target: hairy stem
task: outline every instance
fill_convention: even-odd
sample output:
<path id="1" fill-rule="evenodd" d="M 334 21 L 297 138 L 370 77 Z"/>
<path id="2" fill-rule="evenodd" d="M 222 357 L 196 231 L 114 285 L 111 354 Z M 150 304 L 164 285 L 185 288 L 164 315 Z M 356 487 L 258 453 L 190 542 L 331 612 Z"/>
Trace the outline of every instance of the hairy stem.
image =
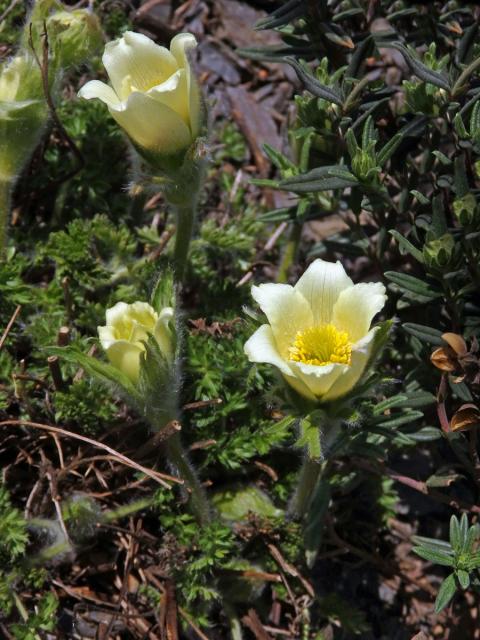
<path id="1" fill-rule="evenodd" d="M 188 261 L 189 248 L 192 235 L 196 211 L 196 198 L 188 203 L 183 205 L 177 205 L 175 209 L 176 217 L 176 231 L 174 253 L 174 265 L 177 282 L 182 282 L 184 277 Z"/>
<path id="2" fill-rule="evenodd" d="M 203 526 L 210 522 L 210 506 L 205 492 L 193 467 L 189 461 L 187 455 L 182 446 L 179 434 L 177 433 L 169 437 L 166 443 L 167 454 L 169 462 L 176 470 L 179 476 L 185 483 L 185 487 L 190 496 L 192 510 L 198 523 Z"/>
<path id="3" fill-rule="evenodd" d="M 308 512 L 309 508 L 314 492 L 322 473 L 326 466 L 326 459 L 339 433 L 340 424 L 334 421 L 323 430 L 322 443 L 322 459 L 313 459 L 306 453 L 300 472 L 296 490 L 289 507 L 289 515 L 300 520 L 304 518 Z"/>
<path id="4" fill-rule="evenodd" d="M 281 262 L 278 270 L 277 281 L 280 283 L 285 283 L 288 279 L 288 272 L 295 260 L 297 255 L 302 233 L 303 224 L 301 223 L 294 222 L 291 230 L 289 239 L 285 248 Z"/>
<path id="5" fill-rule="evenodd" d="M 13 181 L 0 176 L 0 252 L 5 253 L 7 239 L 8 227 L 10 219 L 11 197 L 12 193 Z"/>
<path id="6" fill-rule="evenodd" d="M 324 464 L 322 460 L 315 460 L 308 457 L 308 454 L 305 458 L 300 471 L 297 488 L 289 509 L 291 515 L 296 518 L 301 519 L 305 516 L 308 510 L 313 493 L 322 471 Z"/>

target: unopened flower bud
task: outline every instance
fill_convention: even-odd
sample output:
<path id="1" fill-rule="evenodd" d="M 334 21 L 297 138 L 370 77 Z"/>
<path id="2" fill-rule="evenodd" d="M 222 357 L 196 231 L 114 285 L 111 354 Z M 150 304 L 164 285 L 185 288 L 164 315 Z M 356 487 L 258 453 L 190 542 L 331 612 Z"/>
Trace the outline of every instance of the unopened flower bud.
<path id="1" fill-rule="evenodd" d="M 453 203 L 453 208 L 455 216 L 459 223 L 464 227 L 468 227 L 480 221 L 480 212 L 478 208 L 475 196 L 471 193 L 468 193 L 461 198 L 457 198 Z"/>
<path id="2" fill-rule="evenodd" d="M 99 20 L 95 14 L 87 9 L 78 9 L 69 11 L 57 11 L 51 14 L 46 21 L 48 35 L 50 41 L 53 45 L 53 56 L 57 64 L 62 67 L 76 66 L 80 64 L 101 50 L 103 42 L 103 35 Z"/>
<path id="3" fill-rule="evenodd" d="M 428 242 L 424 245 L 423 254 L 426 264 L 431 268 L 443 270 L 450 264 L 455 252 L 455 242 L 452 235 L 448 233 L 446 233 L 439 238 Z"/>
<path id="4" fill-rule="evenodd" d="M 0 74 L 0 179 L 4 181 L 13 180 L 26 162 L 36 146 L 40 134 L 46 121 L 47 115 L 46 105 L 43 96 L 41 74 L 32 56 L 25 54 L 20 54 L 5 64 Z"/>
<path id="5" fill-rule="evenodd" d="M 106 311 L 106 326 L 99 326 L 98 330 L 100 341 L 111 363 L 130 378 L 135 384 L 138 380 L 140 373 L 140 362 L 142 354 L 146 351 L 145 343 L 152 335 L 155 339 L 165 359 L 172 360 L 174 351 L 172 336 L 173 334 L 171 324 L 174 318 L 174 310 L 170 307 L 163 308 L 158 314 L 148 303 L 138 302 L 131 304 L 120 302 Z"/>

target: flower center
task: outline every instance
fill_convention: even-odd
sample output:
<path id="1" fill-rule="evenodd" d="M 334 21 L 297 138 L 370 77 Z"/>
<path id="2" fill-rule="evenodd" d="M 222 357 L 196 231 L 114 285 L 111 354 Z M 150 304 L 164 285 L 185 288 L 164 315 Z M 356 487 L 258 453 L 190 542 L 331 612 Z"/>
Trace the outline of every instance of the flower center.
<path id="1" fill-rule="evenodd" d="M 304 331 L 297 332 L 293 344 L 289 349 L 289 356 L 291 360 L 308 364 L 320 366 L 337 363 L 350 365 L 351 359 L 352 345 L 347 332 L 338 330 L 333 324 L 325 324 L 323 325 L 309 328 Z"/>

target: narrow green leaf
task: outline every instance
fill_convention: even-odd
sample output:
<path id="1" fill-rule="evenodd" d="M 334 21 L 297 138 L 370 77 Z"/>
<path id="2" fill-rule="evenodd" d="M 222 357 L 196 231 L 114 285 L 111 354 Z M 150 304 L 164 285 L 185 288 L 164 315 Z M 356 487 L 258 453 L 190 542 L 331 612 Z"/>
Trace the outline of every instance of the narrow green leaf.
<path id="1" fill-rule="evenodd" d="M 471 553 L 474 545 L 476 541 L 480 536 L 480 526 L 477 524 L 471 527 L 470 527 L 467 533 L 464 549 L 464 553 Z"/>
<path id="2" fill-rule="evenodd" d="M 435 550 L 421 546 L 412 547 L 412 551 L 424 559 L 430 562 L 444 566 L 454 567 L 455 562 L 453 555 L 449 555 L 445 552 L 439 550 Z"/>
<path id="3" fill-rule="evenodd" d="M 423 412 L 419 411 L 411 411 L 398 415 L 392 415 L 391 417 L 381 420 L 380 421 L 378 417 L 372 421 L 373 423 L 383 427 L 387 427 L 391 429 L 401 426 L 405 424 L 409 424 L 423 417 Z M 380 417 L 384 419 L 384 416 Z"/>
<path id="4" fill-rule="evenodd" d="M 456 571 L 456 576 L 459 582 L 462 589 L 468 589 L 470 585 L 470 577 L 468 572 L 460 569 Z"/>
<path id="5" fill-rule="evenodd" d="M 449 531 L 450 543 L 455 550 L 459 550 L 463 546 L 463 542 L 459 522 L 455 515 L 452 515 L 450 519 Z"/>
<path id="6" fill-rule="evenodd" d="M 71 363 L 83 368 L 90 375 L 104 383 L 120 387 L 132 398 L 138 402 L 140 399 L 136 388 L 129 378 L 122 372 L 111 365 L 96 359 L 83 353 L 72 347 L 49 347 L 46 351 L 51 355 L 55 355 Z"/>
<path id="7" fill-rule="evenodd" d="M 359 74 L 360 70 L 366 59 L 368 57 L 373 53 L 375 44 L 373 39 L 369 34 L 365 39 L 358 43 L 351 57 L 350 62 L 345 73 L 346 77 L 357 78 Z"/>
<path id="8" fill-rule="evenodd" d="M 372 116 L 369 116 L 366 121 L 363 129 L 362 136 L 362 149 L 366 151 L 370 144 L 377 141 L 377 137 Z"/>
<path id="9" fill-rule="evenodd" d="M 406 46 L 399 42 L 382 42 L 380 46 L 387 48 L 394 48 L 401 52 L 406 62 L 414 74 L 422 80 L 446 90 L 447 91 L 451 90 L 449 84 L 445 77 L 440 73 L 431 69 L 422 63 Z"/>
<path id="10" fill-rule="evenodd" d="M 436 329 L 427 326 L 414 323 L 404 323 L 401 328 L 408 333 L 418 338 L 422 341 L 426 342 L 430 344 L 444 347 L 445 343 L 442 337 L 442 332 Z"/>
<path id="11" fill-rule="evenodd" d="M 379 166 L 383 167 L 386 163 L 391 157 L 394 153 L 402 141 L 402 134 L 399 132 L 393 136 L 377 154 L 377 162 Z"/>
<path id="12" fill-rule="evenodd" d="M 398 286 L 402 291 L 406 291 L 414 293 L 427 299 L 428 300 L 432 300 L 441 297 L 442 293 L 434 289 L 425 282 L 413 276 L 407 274 L 388 271 L 384 275 L 389 280 Z"/>
<path id="13" fill-rule="evenodd" d="M 423 205 L 427 205 L 430 204 L 430 200 L 424 194 L 417 190 L 411 190 L 410 193 L 412 195 L 417 199 L 419 203 Z"/>
<path id="14" fill-rule="evenodd" d="M 472 54 L 474 46 L 476 42 L 478 33 L 479 25 L 477 21 L 474 21 L 471 25 L 464 29 L 464 32 L 458 44 L 456 55 L 456 61 L 457 65 L 468 64 Z"/>
<path id="15" fill-rule="evenodd" d="M 412 255 L 419 263 L 424 264 L 424 258 L 422 252 L 418 249 L 406 238 L 402 235 L 397 230 L 393 229 L 389 231 L 389 232 L 397 242 L 401 248 Z"/>
<path id="16" fill-rule="evenodd" d="M 293 20 L 303 15 L 306 9 L 306 3 L 302 0 L 289 0 L 285 4 L 268 16 L 259 20 L 255 25 L 255 29 L 258 30 L 274 29 L 288 24 Z"/>
<path id="17" fill-rule="evenodd" d="M 453 551 L 451 546 L 449 542 L 421 536 L 412 536 L 411 539 L 414 544 L 420 546 L 424 547 L 433 551 L 434 552 L 440 551 L 441 552 L 446 552 L 453 555 Z"/>
<path id="18" fill-rule="evenodd" d="M 460 538 L 460 542 L 462 550 L 464 549 L 467 542 L 467 538 L 468 534 L 469 526 L 468 518 L 466 513 L 463 513 L 460 519 L 459 528 Z"/>
<path id="19" fill-rule="evenodd" d="M 264 143 L 263 148 L 264 152 L 272 163 L 281 171 L 289 170 L 296 171 L 297 169 L 296 165 L 292 162 L 283 154 L 277 150 L 267 143 Z"/>
<path id="20" fill-rule="evenodd" d="M 380 415 L 386 411 L 386 410 L 390 409 L 399 405 L 404 405 L 406 400 L 408 402 L 408 396 L 402 395 L 399 395 L 392 397 L 380 402 L 374 407 L 373 411 L 374 415 Z"/>
<path id="21" fill-rule="evenodd" d="M 441 430 L 437 427 L 427 426 L 409 435 L 413 440 L 417 442 L 431 442 L 442 438 L 442 434 Z"/>
<path id="22" fill-rule="evenodd" d="M 332 21 L 335 23 L 340 22 L 343 20 L 349 19 L 359 15 L 364 15 L 363 9 L 359 8 L 353 8 L 342 11 L 334 16 Z"/>
<path id="23" fill-rule="evenodd" d="M 397 407 L 414 408 L 420 408 L 430 406 L 436 404 L 436 396 L 429 392 L 423 390 L 413 391 L 407 390 L 405 397 L 406 398 L 404 403 L 399 403 Z"/>
<path id="24" fill-rule="evenodd" d="M 314 169 L 307 173 L 280 181 L 278 188 L 282 190 L 291 191 L 297 193 L 310 193 L 328 190 L 342 189 L 357 185 L 358 181 L 353 174 L 346 174 L 352 177 L 337 177 L 330 174 L 331 169 L 342 170 L 342 167 L 335 166 L 331 167 L 327 166 Z"/>
<path id="25" fill-rule="evenodd" d="M 265 222 L 276 222 L 292 220 L 295 218 L 297 207 L 278 208 L 262 214 L 258 216 L 258 220 Z"/>
<path id="26" fill-rule="evenodd" d="M 453 597 L 456 591 L 455 575 L 452 574 L 446 578 L 441 585 L 440 589 L 435 602 L 435 613 L 439 613 L 448 605 L 450 601 Z"/>
<path id="27" fill-rule="evenodd" d="M 293 57 L 288 56 L 284 60 L 293 67 L 299 78 L 303 83 L 306 89 L 315 96 L 342 107 L 342 100 L 340 95 L 332 89 L 322 84 Z"/>

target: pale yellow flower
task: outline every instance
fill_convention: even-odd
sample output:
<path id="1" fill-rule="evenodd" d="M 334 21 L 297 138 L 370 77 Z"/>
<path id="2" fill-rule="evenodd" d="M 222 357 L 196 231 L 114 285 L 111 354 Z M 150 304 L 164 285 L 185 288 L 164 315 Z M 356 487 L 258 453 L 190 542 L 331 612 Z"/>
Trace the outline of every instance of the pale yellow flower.
<path id="1" fill-rule="evenodd" d="M 201 101 L 198 86 L 188 60 L 188 51 L 196 46 L 196 38 L 190 33 L 181 33 L 173 38 L 169 49 L 157 45 L 145 35 L 128 31 L 121 38 L 106 45 L 102 60 L 113 87 L 97 80 L 90 81 L 79 90 L 79 96 L 87 99 L 98 98 L 106 104 L 112 116 L 136 144 L 152 153 L 173 154 L 187 149 L 199 135 L 201 124 Z"/>
<path id="2" fill-rule="evenodd" d="M 171 325 L 174 318 L 174 310 L 170 307 L 163 308 L 159 314 L 148 304 L 144 302 L 137 302 L 130 304 L 120 302 L 106 311 L 106 326 L 98 326 L 98 332 L 100 341 L 111 363 L 130 378 L 134 382 L 138 381 L 140 370 L 140 358 L 145 349 L 145 342 L 153 335 L 165 357 L 170 361 L 173 357 L 172 332 Z"/>
<path id="3" fill-rule="evenodd" d="M 384 306 L 386 299 L 385 287 L 380 283 L 367 283 L 353 284 L 340 262 L 332 263 L 318 259 L 313 262 L 294 286 L 283 284 L 264 284 L 252 287 L 252 295 L 267 317 L 269 324 L 262 325 L 245 344 L 245 352 L 251 362 L 268 363 L 277 367 L 287 382 L 298 392 L 311 400 L 326 402 L 337 399 L 350 391 L 360 379 L 370 356 L 376 329 L 371 327 L 372 319 Z"/>

